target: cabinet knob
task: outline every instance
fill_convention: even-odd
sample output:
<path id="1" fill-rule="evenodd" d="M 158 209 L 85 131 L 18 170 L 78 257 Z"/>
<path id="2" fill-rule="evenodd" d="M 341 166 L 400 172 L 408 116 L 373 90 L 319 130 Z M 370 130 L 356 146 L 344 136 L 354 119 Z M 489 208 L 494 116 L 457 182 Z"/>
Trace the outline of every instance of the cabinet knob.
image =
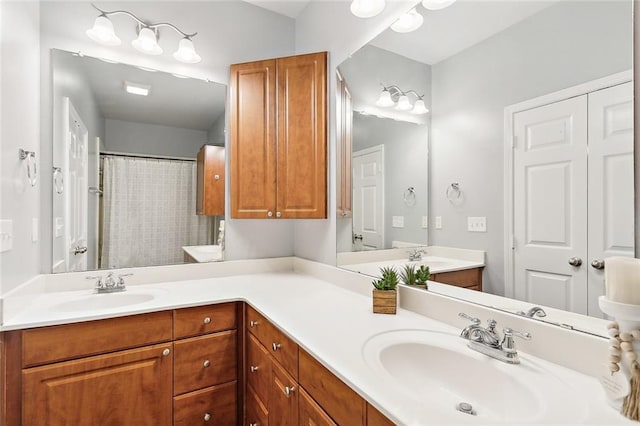
<path id="1" fill-rule="evenodd" d="M 249 324 L 251 328 L 255 327 L 260 323 L 256 320 L 251 320 L 249 323 Z"/>
<path id="2" fill-rule="evenodd" d="M 277 213 L 276 211 L 276 217 L 280 218 L 282 215 L 282 213 L 278 211 Z"/>
<path id="3" fill-rule="evenodd" d="M 203 364 L 204 367 L 207 368 L 211 365 L 211 364 L 210 360 L 205 360 Z"/>
<path id="4" fill-rule="evenodd" d="M 207 422 L 212 418 L 210 417 L 212 417 L 210 413 L 205 413 L 204 417 L 204 421 Z"/>
<path id="5" fill-rule="evenodd" d="M 203 321 L 204 324 L 207 324 L 211 323 L 211 318 L 209 317 L 205 317 Z"/>
<path id="6" fill-rule="evenodd" d="M 277 343 L 273 342 L 275 343 L 272 343 L 272 348 L 274 352 L 281 348 L 281 344 Z"/>
<path id="7" fill-rule="evenodd" d="M 167 356 L 170 354 L 170 349 L 166 348 L 165 348 L 162 353 L 162 355 L 166 357 Z"/>
<path id="8" fill-rule="evenodd" d="M 259 367 L 257 366 L 250 366 L 250 372 L 253 373 L 257 371 L 258 371 Z"/>
<path id="9" fill-rule="evenodd" d="M 249 426 L 259 426 L 259 423 L 255 422 L 251 422 L 253 423 L 249 423 Z"/>
<path id="10" fill-rule="evenodd" d="M 214 176 L 214 180 L 218 181 L 219 179 L 220 181 L 220 176 L 219 174 L 215 174 Z"/>
<path id="11" fill-rule="evenodd" d="M 295 387 L 293 386 L 285 386 L 284 390 L 284 394 L 288 397 L 287 398 L 294 392 L 295 392 Z"/>
<path id="12" fill-rule="evenodd" d="M 267 213 L 268 218 L 269 217 L 272 217 L 273 216 L 273 212 L 269 210 Z"/>

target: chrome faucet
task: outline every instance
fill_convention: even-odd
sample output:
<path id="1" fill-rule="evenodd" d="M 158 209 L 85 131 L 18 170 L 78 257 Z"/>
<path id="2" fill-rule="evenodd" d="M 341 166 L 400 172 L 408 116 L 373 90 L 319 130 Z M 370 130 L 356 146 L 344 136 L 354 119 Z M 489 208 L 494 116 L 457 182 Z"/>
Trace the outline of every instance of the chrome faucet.
<path id="1" fill-rule="evenodd" d="M 422 249 L 415 249 L 408 252 L 409 256 L 409 261 L 417 261 L 422 260 L 422 254 L 426 255 L 427 254 L 426 250 Z"/>
<path id="2" fill-rule="evenodd" d="M 516 312 L 517 316 L 518 315 L 524 316 L 529 318 L 538 317 L 543 318 L 541 317 L 546 317 L 546 312 L 541 307 L 537 306 L 534 306 L 527 311 L 528 312 L 520 311 Z"/>
<path id="3" fill-rule="evenodd" d="M 113 272 L 109 272 L 106 277 L 98 276 L 87 276 L 86 279 L 89 280 L 97 280 L 95 284 L 95 288 L 98 293 L 109 293 L 125 291 L 126 287 L 124 277 L 130 276 L 134 275 L 131 273 L 118 275 L 116 279 Z"/>
<path id="4" fill-rule="evenodd" d="M 461 333 L 462 338 L 469 340 L 468 347 L 479 352 L 504 362 L 512 364 L 517 364 L 520 362 L 513 338 L 515 336 L 527 340 L 531 340 L 531 333 L 524 333 L 508 328 L 503 328 L 503 336 L 501 339 L 495 329 L 497 322 L 492 319 L 487 320 L 488 326 L 485 328 L 480 325 L 480 319 L 468 315 L 460 312 L 459 316 L 472 322 L 472 324 L 464 328 Z"/>

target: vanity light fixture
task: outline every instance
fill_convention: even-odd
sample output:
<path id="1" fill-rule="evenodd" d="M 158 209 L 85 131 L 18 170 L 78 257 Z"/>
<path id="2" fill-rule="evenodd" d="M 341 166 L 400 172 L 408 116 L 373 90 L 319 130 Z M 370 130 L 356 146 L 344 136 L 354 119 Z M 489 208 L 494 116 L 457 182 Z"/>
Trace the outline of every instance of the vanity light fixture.
<path id="1" fill-rule="evenodd" d="M 427 9 L 430 10 L 440 10 L 445 8 L 448 7 L 453 4 L 457 0 L 422 0 L 422 6 Z"/>
<path id="2" fill-rule="evenodd" d="M 350 6 L 350 9 L 353 15 L 360 18 L 369 18 L 373 17 L 377 15 L 383 11 L 386 5 L 386 0 L 353 0 Z"/>
<path id="3" fill-rule="evenodd" d="M 390 86 L 384 86 L 383 90 L 375 104 L 376 106 L 388 108 L 393 107 L 400 111 L 409 111 L 413 114 L 424 114 L 429 112 L 423 100 L 424 95 L 420 95 L 413 90 L 404 91 L 394 84 Z M 416 100 L 414 104 L 412 105 L 409 99 L 409 95 L 415 96 Z"/>
<path id="4" fill-rule="evenodd" d="M 128 81 L 124 81 L 124 87 L 127 93 L 138 95 L 144 96 L 148 96 L 151 86 L 134 83 Z"/>
<path id="5" fill-rule="evenodd" d="M 411 32 L 416 30 L 423 24 L 424 20 L 423 16 L 414 8 L 408 12 L 402 15 L 392 24 L 390 28 L 394 31 L 400 33 L 406 33 Z"/>
<path id="6" fill-rule="evenodd" d="M 133 19 L 136 23 L 137 38 L 131 43 L 134 48 L 143 53 L 153 55 L 159 55 L 163 53 L 163 50 L 158 43 L 159 35 L 159 29 L 163 27 L 167 27 L 172 29 L 184 37 L 179 42 L 178 49 L 173 55 L 176 60 L 186 63 L 197 63 L 201 61 L 201 57 L 196 53 L 192 39 L 197 33 L 188 34 L 182 31 L 174 25 L 170 23 L 149 23 L 142 20 L 132 13 L 125 10 L 105 11 L 92 4 L 93 7 L 101 13 L 96 19 L 92 28 L 86 31 L 87 36 L 98 43 L 110 46 L 120 45 L 121 41 L 115 34 L 114 28 L 109 16 L 123 14 Z"/>

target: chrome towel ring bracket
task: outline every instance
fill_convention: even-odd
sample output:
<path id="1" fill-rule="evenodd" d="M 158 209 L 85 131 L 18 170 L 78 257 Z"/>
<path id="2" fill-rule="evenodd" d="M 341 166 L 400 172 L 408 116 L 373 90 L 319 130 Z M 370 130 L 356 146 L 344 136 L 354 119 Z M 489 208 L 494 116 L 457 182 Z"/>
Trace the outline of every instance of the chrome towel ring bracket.
<path id="1" fill-rule="evenodd" d="M 450 203 L 454 205 L 458 205 L 462 203 L 463 198 L 462 192 L 460 188 L 460 184 L 457 182 L 453 182 L 447 187 L 446 192 L 446 197 Z"/>
<path id="2" fill-rule="evenodd" d="M 413 187 L 409 187 L 404 193 L 403 195 L 403 199 L 404 203 L 408 206 L 414 206 L 416 203 L 416 199 L 415 188 Z"/>
<path id="3" fill-rule="evenodd" d="M 27 177 L 32 187 L 36 187 L 37 179 L 36 153 L 33 151 L 28 151 L 21 148 L 19 150 L 19 159 L 26 162 L 26 167 Z"/>

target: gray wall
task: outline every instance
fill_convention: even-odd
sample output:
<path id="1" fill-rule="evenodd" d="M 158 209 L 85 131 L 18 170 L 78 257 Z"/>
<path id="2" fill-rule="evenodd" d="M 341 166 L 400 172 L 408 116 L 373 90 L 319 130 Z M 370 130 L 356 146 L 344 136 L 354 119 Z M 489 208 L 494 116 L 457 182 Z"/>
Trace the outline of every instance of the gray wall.
<path id="1" fill-rule="evenodd" d="M 223 114 L 217 118 L 207 133 L 207 143 L 213 145 L 217 145 L 224 146 L 225 142 L 225 114 Z"/>
<path id="2" fill-rule="evenodd" d="M 631 2 L 561 2 L 462 52 L 433 66 L 433 101 L 430 176 L 430 244 L 482 250 L 487 251 L 484 287 L 488 292 L 504 294 L 503 205 L 504 168 L 503 163 L 503 140 L 504 110 L 506 106 L 631 68 L 632 52 Z M 445 197 L 445 191 L 450 182 L 459 182 L 465 198 L 464 205 L 453 207 Z M 487 233 L 469 233 L 466 229 L 468 216 L 487 216 Z M 442 216 L 443 230 L 434 230 L 434 216 Z"/>
<path id="3" fill-rule="evenodd" d="M 120 120 L 105 119 L 105 151 L 177 157 L 195 158 L 200 148 L 207 143 L 207 132 L 205 131 L 150 124 L 124 121 Z"/>
<path id="4" fill-rule="evenodd" d="M 385 235 L 384 248 L 391 248 L 394 240 L 414 243 L 427 244 L 427 230 L 421 227 L 422 216 L 427 216 L 427 164 L 428 126 L 420 125 L 371 116 L 367 116 L 355 113 L 353 127 L 353 152 L 379 145 L 384 145 L 385 197 Z M 408 207 L 403 200 L 403 195 L 408 187 L 414 187 L 416 192 L 416 204 Z M 392 216 L 404 216 L 404 228 L 392 228 Z"/>

